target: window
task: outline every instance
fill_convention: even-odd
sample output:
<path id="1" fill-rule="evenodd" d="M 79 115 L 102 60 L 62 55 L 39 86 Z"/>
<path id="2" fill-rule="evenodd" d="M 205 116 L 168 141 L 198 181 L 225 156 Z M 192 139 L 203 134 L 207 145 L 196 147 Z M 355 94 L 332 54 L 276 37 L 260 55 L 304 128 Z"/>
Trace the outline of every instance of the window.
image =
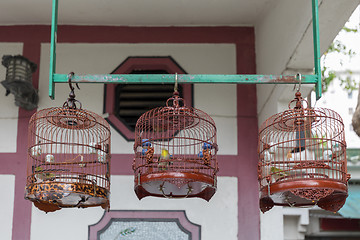
<path id="1" fill-rule="evenodd" d="M 118 240 L 122 239 L 141 240 L 145 239 L 150 240 L 166 239 L 189 240 L 201 240 L 201 226 L 189 221 L 184 211 L 116 211 L 113 210 L 109 212 L 105 212 L 101 220 L 96 224 L 89 226 L 89 239 L 106 240 Z"/>
<path id="2" fill-rule="evenodd" d="M 104 97 L 104 113 L 108 113 L 109 115 L 106 119 L 112 127 L 122 135 L 128 141 L 134 140 L 134 130 L 137 119 L 145 112 L 156 107 L 164 106 L 167 99 L 172 96 L 174 85 L 170 84 L 105 84 Z M 175 73 L 182 74 L 186 73 L 172 57 L 129 57 L 116 68 L 111 74 L 173 74 Z M 188 106 L 192 106 L 192 84 L 180 84 L 178 89 Z"/>
<path id="3" fill-rule="evenodd" d="M 167 99 L 171 97 L 174 91 L 174 84 L 125 84 L 120 84 L 116 86 L 115 93 L 115 108 L 114 115 L 128 127 L 132 131 L 134 131 L 137 120 L 143 113 L 152 109 L 160 106 L 164 106 Z M 131 72 L 131 74 L 168 74 L 168 72 L 161 70 L 136 70 Z M 182 86 L 179 86 L 178 91 L 182 97 Z"/>

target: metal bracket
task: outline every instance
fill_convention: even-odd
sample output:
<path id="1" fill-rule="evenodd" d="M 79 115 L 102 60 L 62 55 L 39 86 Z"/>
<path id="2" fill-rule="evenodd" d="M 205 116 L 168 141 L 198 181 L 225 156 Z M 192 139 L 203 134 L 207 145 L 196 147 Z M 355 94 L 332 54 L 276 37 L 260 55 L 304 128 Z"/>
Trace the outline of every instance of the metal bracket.
<path id="1" fill-rule="evenodd" d="M 318 12 L 318 0 L 312 0 L 313 39 L 314 51 L 315 75 L 303 75 L 299 80 L 297 76 L 285 75 L 254 75 L 256 74 L 246 75 L 239 74 L 235 75 L 218 75 L 214 74 L 204 75 L 199 75 L 186 74 L 178 75 L 178 84 L 189 83 L 213 83 L 242 84 L 298 84 L 300 80 L 302 84 L 315 84 L 316 98 L 319 99 L 322 93 L 321 90 L 322 82 L 321 78 L 320 55 L 319 27 Z M 74 75 L 71 82 L 78 83 L 98 83 L 107 84 L 111 83 L 126 84 L 145 84 L 143 83 L 154 84 L 175 83 L 175 74 L 108 74 L 104 75 Z M 53 0 L 52 9 L 51 43 L 49 78 L 49 97 L 54 100 L 55 90 L 55 83 L 67 83 L 68 79 L 67 74 L 56 74 L 56 52 L 58 9 L 58 0 Z"/>

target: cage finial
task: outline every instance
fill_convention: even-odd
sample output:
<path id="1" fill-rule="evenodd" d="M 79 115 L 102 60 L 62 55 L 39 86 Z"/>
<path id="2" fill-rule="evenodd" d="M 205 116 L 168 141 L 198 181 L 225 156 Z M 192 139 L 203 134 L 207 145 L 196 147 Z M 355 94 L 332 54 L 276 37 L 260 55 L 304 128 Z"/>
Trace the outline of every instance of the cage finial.
<path id="1" fill-rule="evenodd" d="M 296 81 L 297 79 L 299 83 L 297 88 L 297 92 L 300 92 L 301 87 L 301 83 L 302 77 L 300 73 L 297 73 L 295 77 L 296 77 Z"/>
<path id="2" fill-rule="evenodd" d="M 175 75 L 175 80 L 174 91 L 174 95 L 178 95 L 178 76 L 176 72 Z"/>

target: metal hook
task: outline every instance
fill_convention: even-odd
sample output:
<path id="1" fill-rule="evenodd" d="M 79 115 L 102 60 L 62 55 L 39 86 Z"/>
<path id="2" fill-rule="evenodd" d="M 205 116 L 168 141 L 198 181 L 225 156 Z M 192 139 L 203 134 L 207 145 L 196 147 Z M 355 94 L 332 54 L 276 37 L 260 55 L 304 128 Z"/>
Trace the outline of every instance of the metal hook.
<path id="1" fill-rule="evenodd" d="M 72 108 L 72 109 L 76 109 L 76 103 L 77 101 L 80 105 L 80 110 L 82 107 L 82 103 L 75 99 L 75 97 L 74 88 L 71 81 L 74 75 L 74 72 L 70 72 L 68 75 L 68 82 L 70 89 L 71 90 L 69 94 L 69 98 L 67 100 L 63 105 L 63 107 Z M 80 90 L 80 89 L 77 83 L 75 83 L 77 88 Z"/>
<path id="2" fill-rule="evenodd" d="M 74 72 L 70 72 L 68 75 L 68 83 L 71 90 L 72 91 L 74 91 L 74 87 L 72 86 L 72 82 L 71 81 L 74 75 Z M 80 90 L 80 89 L 77 82 L 76 84 L 75 82 L 76 87 Z"/>
<path id="3" fill-rule="evenodd" d="M 178 76 L 176 72 L 175 74 L 175 81 L 174 92 L 178 92 Z"/>
<path id="4" fill-rule="evenodd" d="M 297 92 L 299 92 L 301 87 L 301 81 L 302 77 L 300 73 L 297 73 L 295 77 L 296 79 L 297 81 L 298 79 L 299 84 L 297 90 Z"/>

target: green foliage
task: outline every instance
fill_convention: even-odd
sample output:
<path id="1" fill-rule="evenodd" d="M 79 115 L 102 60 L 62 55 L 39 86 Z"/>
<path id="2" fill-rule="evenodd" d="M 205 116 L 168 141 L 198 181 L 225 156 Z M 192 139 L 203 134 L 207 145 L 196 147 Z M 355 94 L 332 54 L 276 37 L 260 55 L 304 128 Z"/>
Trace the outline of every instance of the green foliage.
<path id="1" fill-rule="evenodd" d="M 343 88 L 349 92 L 353 91 L 354 90 L 358 89 L 359 83 L 355 81 L 356 80 L 348 76 L 344 79 L 340 79 L 341 83 L 340 84 Z M 351 70 L 347 70 L 347 72 L 350 74 L 348 75 L 352 75 L 352 71 Z"/>
<path id="2" fill-rule="evenodd" d="M 330 84 L 336 77 L 336 72 L 332 70 L 328 70 L 328 66 L 327 68 L 324 64 L 321 73 L 322 71 L 322 91 L 323 93 L 327 91 Z"/>
<path id="3" fill-rule="evenodd" d="M 347 75 L 348 76 L 344 78 L 337 75 L 336 71 L 330 69 L 324 64 L 328 54 L 333 53 L 340 54 L 349 58 L 355 57 L 356 52 L 346 46 L 345 44 L 338 40 L 336 40 L 329 46 L 328 50 L 324 53 L 322 71 L 321 70 L 322 76 L 322 91 L 325 92 L 327 91 L 330 84 L 335 78 L 339 79 L 343 88 L 349 92 L 357 89 L 359 85 L 354 79 L 350 77 L 352 75 L 352 71 L 348 69 L 346 71 Z M 345 26 L 340 30 L 349 33 L 356 33 L 360 30 L 356 28 L 349 28 Z M 340 64 L 343 65 L 341 58 L 340 60 Z"/>

